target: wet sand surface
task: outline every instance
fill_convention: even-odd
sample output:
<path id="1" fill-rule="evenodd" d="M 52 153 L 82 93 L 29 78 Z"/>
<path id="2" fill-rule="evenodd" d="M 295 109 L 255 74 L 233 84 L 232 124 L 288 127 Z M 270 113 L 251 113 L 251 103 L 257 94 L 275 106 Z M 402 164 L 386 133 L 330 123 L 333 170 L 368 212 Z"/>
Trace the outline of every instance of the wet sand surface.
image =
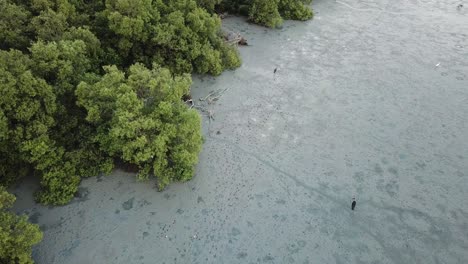
<path id="1" fill-rule="evenodd" d="M 286 22 L 282 29 L 272 30 L 249 24 L 239 17 L 224 20 L 225 27 L 243 33 L 251 46 L 239 48 L 244 62 L 242 67 L 217 77 L 195 76 L 192 90 L 196 103 L 211 91 L 227 89 L 221 97 L 208 107 L 215 117 L 211 122 L 204 118 L 205 143 L 195 177 L 191 182 L 172 184 L 165 192 L 156 192 L 153 183 L 136 183 L 134 175 L 119 170 L 109 176 L 88 178 L 82 182 L 79 195 L 71 204 L 61 207 L 45 207 L 32 203 L 32 194 L 37 184 L 27 180 L 13 192 L 19 195 L 15 210 L 29 215 L 44 231 L 44 239 L 34 250 L 34 259 L 40 264 L 133 263 L 432 263 L 468 263 L 468 56 L 468 2 L 462 10 L 457 10 L 458 1 L 412 0 L 346 0 L 336 1 L 316 0 L 313 4 L 316 14 L 314 20 L 306 22 Z M 357 201 L 356 211 L 350 211 L 353 196 Z"/>

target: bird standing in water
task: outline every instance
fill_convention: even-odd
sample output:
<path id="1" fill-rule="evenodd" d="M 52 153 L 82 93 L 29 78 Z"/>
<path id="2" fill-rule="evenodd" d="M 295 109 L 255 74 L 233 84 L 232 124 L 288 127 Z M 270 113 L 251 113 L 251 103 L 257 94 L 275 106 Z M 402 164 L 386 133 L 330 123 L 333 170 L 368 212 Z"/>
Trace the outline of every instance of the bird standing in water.
<path id="1" fill-rule="evenodd" d="M 277 70 L 277 68 L 274 69 L 274 74 L 276 74 Z"/>
<path id="2" fill-rule="evenodd" d="M 356 205 L 356 201 L 354 197 L 353 199 L 353 203 L 352 201 L 351 209 L 354 211 Z"/>

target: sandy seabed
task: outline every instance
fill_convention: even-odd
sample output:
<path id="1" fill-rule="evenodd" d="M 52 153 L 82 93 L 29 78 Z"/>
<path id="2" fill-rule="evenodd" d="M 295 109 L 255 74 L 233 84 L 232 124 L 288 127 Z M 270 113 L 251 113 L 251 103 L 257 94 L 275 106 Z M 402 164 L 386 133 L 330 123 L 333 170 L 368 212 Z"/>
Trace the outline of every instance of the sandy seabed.
<path id="1" fill-rule="evenodd" d="M 165 192 L 156 192 L 153 183 L 136 182 L 134 175 L 117 170 L 110 176 L 88 178 L 81 183 L 79 195 L 71 204 L 61 207 L 44 207 L 33 203 L 32 193 L 38 185 L 28 180 L 12 191 L 18 196 L 15 211 L 29 215 L 44 230 L 44 240 L 34 249 L 33 256 L 38 264 L 167 263 L 425 263 L 467 264 L 468 260 L 468 5 L 458 11 L 456 7 L 461 1 L 409 0 L 346 0 L 336 1 L 316 0 L 313 4 L 317 16 L 309 22 L 286 22 L 282 29 L 272 30 L 249 24 L 239 17 L 224 20 L 225 27 L 243 34 L 251 46 L 240 48 L 243 64 L 238 70 L 226 72 L 218 77 L 194 76 L 193 95 L 196 101 L 213 91 L 227 89 L 217 102 L 209 106 L 215 118 L 211 123 L 205 116 L 203 125 L 206 139 L 195 178 L 190 182 L 172 184 Z M 357 198 L 356 211 L 350 210 L 352 196 Z"/>

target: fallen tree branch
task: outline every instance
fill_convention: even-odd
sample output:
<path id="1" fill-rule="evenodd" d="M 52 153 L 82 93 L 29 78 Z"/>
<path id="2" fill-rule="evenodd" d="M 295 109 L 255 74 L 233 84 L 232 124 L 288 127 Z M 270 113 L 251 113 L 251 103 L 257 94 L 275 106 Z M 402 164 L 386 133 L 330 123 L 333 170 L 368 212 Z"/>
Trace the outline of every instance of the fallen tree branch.
<path id="1" fill-rule="evenodd" d="M 238 32 L 237 33 L 231 32 L 227 32 L 224 34 L 225 42 L 226 43 L 230 45 L 243 45 L 247 46 L 248 44 L 247 40 Z"/>

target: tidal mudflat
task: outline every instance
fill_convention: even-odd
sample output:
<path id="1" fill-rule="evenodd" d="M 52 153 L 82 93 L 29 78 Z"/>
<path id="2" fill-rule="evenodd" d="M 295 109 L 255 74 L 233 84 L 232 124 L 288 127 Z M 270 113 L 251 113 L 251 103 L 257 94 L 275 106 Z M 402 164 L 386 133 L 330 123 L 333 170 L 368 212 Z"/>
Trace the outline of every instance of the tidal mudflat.
<path id="1" fill-rule="evenodd" d="M 282 29 L 272 30 L 249 24 L 241 18 L 224 19 L 224 26 L 245 36 L 251 46 L 240 48 L 243 64 L 238 70 L 223 73 L 220 77 L 195 76 L 192 91 L 195 102 L 216 90 L 224 91 L 220 98 L 208 106 L 213 119 L 203 118 L 205 141 L 196 175 L 192 181 L 170 185 L 165 192 L 157 192 L 153 183 L 137 183 L 133 174 L 117 170 L 110 176 L 88 178 L 82 182 L 79 194 L 71 204 L 61 207 L 44 207 L 33 203 L 34 182 L 26 181 L 13 192 L 19 197 L 14 210 L 28 214 L 44 231 L 44 239 L 34 250 L 34 258 L 38 264 L 131 263 L 409 263 L 468 263 L 468 48 L 468 6 L 457 10 L 458 1 L 388 0 L 329 1 L 316 0 L 313 4 L 316 14 L 311 22 L 286 22 Z M 358 203 L 354 212 L 350 209 L 353 196 Z"/>

